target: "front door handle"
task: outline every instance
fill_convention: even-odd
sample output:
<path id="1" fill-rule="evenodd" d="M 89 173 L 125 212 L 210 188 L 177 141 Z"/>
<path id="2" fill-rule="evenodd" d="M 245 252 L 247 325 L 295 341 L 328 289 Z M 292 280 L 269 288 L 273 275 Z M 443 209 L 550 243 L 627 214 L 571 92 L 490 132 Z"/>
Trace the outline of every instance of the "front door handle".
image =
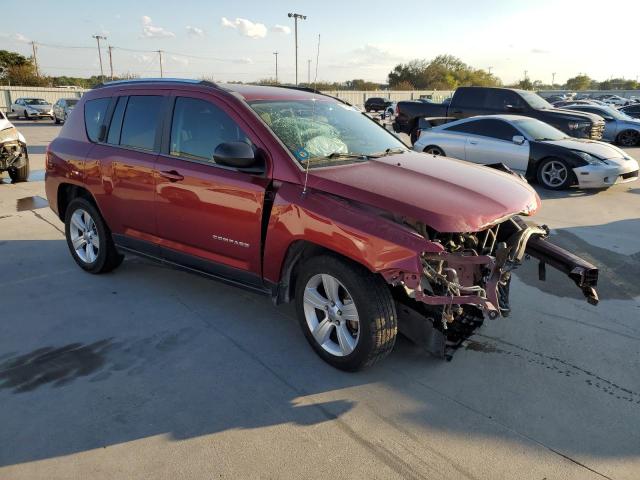
<path id="1" fill-rule="evenodd" d="M 478 143 L 477 141 L 471 140 L 468 142 L 472 145 L 477 145 Z"/>
<path id="2" fill-rule="evenodd" d="M 179 173 L 175 170 L 171 170 L 169 171 L 160 171 L 159 174 L 162 177 L 167 179 L 172 182 L 180 181 L 184 179 L 184 176 Z"/>

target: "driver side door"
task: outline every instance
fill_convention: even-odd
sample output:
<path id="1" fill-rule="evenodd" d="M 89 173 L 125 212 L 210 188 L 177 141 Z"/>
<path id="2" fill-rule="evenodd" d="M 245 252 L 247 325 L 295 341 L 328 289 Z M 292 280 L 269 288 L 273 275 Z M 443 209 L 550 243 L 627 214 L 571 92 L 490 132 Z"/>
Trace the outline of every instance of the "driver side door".
<path id="1" fill-rule="evenodd" d="M 517 129 L 505 121 L 496 119 L 483 119 L 472 122 L 473 128 L 466 140 L 465 155 L 467 161 L 482 164 L 502 163 L 515 170 L 522 172 L 526 171 L 529 162 L 530 148 L 529 142 L 525 140 L 523 144 L 513 143 L 513 136 L 524 136 Z"/>

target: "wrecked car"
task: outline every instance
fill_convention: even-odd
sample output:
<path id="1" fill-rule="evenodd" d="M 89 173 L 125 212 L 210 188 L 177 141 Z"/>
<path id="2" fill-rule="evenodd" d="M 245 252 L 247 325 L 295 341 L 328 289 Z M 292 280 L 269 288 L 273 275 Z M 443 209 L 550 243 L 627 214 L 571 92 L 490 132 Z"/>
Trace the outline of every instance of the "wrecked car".
<path id="1" fill-rule="evenodd" d="M 372 365 L 392 351 L 398 331 L 441 357 L 461 342 L 485 319 L 508 316 L 511 273 L 528 255 L 539 260 L 541 278 L 547 265 L 564 272 L 591 303 L 596 303 L 597 268 L 547 241 L 548 229 L 523 222 L 540 208 L 540 200 L 534 190 L 518 176 L 501 170 L 411 151 L 392 134 L 348 104 L 318 92 L 294 88 L 215 84 L 205 81 L 139 79 L 106 83 L 85 94 L 46 153 L 46 188 L 49 204 L 64 223 L 69 253 L 81 268 L 94 274 L 112 271 L 129 252 L 270 296 L 275 304 L 294 301 L 304 335 L 321 358 L 339 369 L 355 370 Z"/>
<path id="2" fill-rule="evenodd" d="M 10 177 L 13 182 L 22 182 L 27 180 L 29 175 L 29 161 L 26 142 L 24 137 L 6 117 L 0 110 L 0 173 L 7 171 Z"/>

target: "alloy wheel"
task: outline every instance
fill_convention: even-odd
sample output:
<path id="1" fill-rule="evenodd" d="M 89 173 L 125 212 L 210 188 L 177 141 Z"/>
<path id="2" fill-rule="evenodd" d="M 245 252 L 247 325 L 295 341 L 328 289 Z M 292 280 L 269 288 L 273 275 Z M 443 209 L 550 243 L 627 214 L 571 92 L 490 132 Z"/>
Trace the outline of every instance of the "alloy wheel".
<path id="1" fill-rule="evenodd" d="M 96 223 L 88 212 L 82 209 L 77 209 L 72 215 L 70 225 L 70 235 L 72 244 L 76 254 L 83 262 L 90 264 L 96 261 L 99 253 L 100 243 Z"/>
<path id="2" fill-rule="evenodd" d="M 623 132 L 619 136 L 619 143 L 623 146 L 630 147 L 634 146 L 638 143 L 640 139 L 640 135 L 637 131 L 628 130 Z"/>
<path id="3" fill-rule="evenodd" d="M 541 172 L 541 176 L 544 184 L 547 186 L 554 188 L 558 187 L 567 181 L 568 173 L 568 169 L 563 163 L 559 161 L 553 160 L 544 165 Z"/>
<path id="4" fill-rule="evenodd" d="M 344 285 L 336 278 L 327 274 L 315 274 L 307 283 L 304 294 L 304 312 L 307 325 L 315 340 L 325 351 L 332 355 L 342 357 L 351 354 L 355 349 L 360 338 L 360 328 L 358 312 L 352 297 Z"/>

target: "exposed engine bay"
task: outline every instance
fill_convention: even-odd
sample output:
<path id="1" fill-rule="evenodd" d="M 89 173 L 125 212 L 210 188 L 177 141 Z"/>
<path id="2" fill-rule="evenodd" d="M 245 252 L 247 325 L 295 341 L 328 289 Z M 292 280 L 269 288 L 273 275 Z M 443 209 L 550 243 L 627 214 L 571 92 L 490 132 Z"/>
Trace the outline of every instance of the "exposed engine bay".
<path id="1" fill-rule="evenodd" d="M 487 317 L 491 319 L 510 314 L 509 291 L 512 271 L 519 266 L 526 257 L 539 259 L 539 278 L 544 281 L 547 264 L 567 275 L 582 291 L 589 303 L 598 304 L 596 289 L 598 271 L 596 267 L 547 241 L 548 227 L 527 225 L 519 216 L 513 216 L 480 232 L 442 233 L 431 231 L 426 225 L 411 221 L 410 226 L 431 242 L 439 243 L 444 249 L 439 253 L 423 253 L 421 257 L 422 271 L 421 279 L 412 274 L 390 279 L 398 306 L 400 332 L 438 356 L 447 356 L 450 351 L 458 347 Z"/>
<path id="2" fill-rule="evenodd" d="M 15 127 L 11 126 L 0 131 L 0 172 L 5 171 L 12 171 L 12 169 L 17 169 L 23 166 L 27 156 L 27 152 L 26 145 L 18 131 Z"/>

